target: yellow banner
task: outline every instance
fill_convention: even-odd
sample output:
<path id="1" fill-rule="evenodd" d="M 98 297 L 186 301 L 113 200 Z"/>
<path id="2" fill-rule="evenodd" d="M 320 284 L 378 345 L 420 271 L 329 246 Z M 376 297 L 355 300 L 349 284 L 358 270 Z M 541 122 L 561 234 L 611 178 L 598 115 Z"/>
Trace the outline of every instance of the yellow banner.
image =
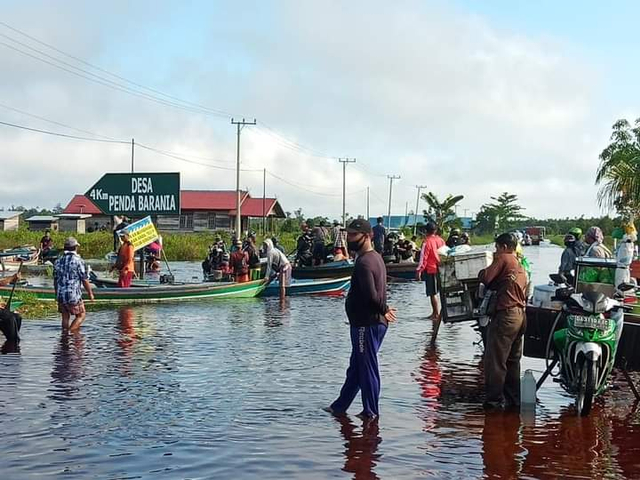
<path id="1" fill-rule="evenodd" d="M 135 250 L 141 249 L 157 240 L 159 236 L 150 216 L 147 217 L 135 222 L 123 229 L 125 231 L 129 234 L 129 239 L 133 245 Z"/>

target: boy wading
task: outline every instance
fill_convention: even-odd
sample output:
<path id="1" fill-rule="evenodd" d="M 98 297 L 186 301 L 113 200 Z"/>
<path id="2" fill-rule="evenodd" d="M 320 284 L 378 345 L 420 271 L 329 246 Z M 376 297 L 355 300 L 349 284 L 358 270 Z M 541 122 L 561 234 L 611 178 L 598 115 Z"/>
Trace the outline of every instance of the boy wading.
<path id="1" fill-rule="evenodd" d="M 386 303 L 386 270 L 382 257 L 376 253 L 371 244 L 372 228 L 368 221 L 359 219 L 353 221 L 347 229 L 348 250 L 357 252 L 355 265 L 351 280 L 351 285 L 346 301 L 346 312 L 349 320 L 352 351 L 345 381 L 338 398 L 325 410 L 337 415 L 344 415 L 360 390 L 364 409 L 358 416 L 365 418 L 372 418 L 379 415 L 378 403 L 381 386 L 377 354 L 386 332 L 388 323 L 396 321 L 395 310 L 388 307 Z"/>
<path id="2" fill-rule="evenodd" d="M 520 360 L 522 355 L 523 337 L 526 327 L 525 307 L 526 301 L 527 275 L 515 254 L 517 239 L 511 234 L 503 234 L 496 238 L 496 251 L 492 265 L 479 273 L 479 279 L 491 290 L 496 291 L 495 310 L 492 314 L 487 334 L 487 342 L 484 355 L 485 391 L 485 408 L 517 407 L 520 403 Z"/>

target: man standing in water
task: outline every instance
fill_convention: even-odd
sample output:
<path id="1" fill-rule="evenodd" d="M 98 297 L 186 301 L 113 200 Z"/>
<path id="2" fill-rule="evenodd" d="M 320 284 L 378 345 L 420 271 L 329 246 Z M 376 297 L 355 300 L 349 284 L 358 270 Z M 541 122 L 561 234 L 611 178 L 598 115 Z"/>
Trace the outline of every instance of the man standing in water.
<path id="1" fill-rule="evenodd" d="M 352 349 L 349 366 L 347 370 L 345 382 L 337 399 L 325 410 L 335 415 L 344 415 L 360 390 L 364 409 L 358 416 L 364 419 L 374 418 L 379 415 L 380 379 L 377 354 L 386 332 L 389 323 L 396 320 L 395 309 L 388 307 L 386 301 L 386 269 L 381 256 L 375 253 L 371 242 L 372 230 L 370 223 L 363 219 L 356 219 L 347 228 L 348 250 L 356 252 L 355 266 L 351 279 L 351 286 L 346 301 L 346 312 L 349 320 Z"/>
<path id="2" fill-rule="evenodd" d="M 55 262 L 54 269 L 54 285 L 58 304 L 58 308 L 62 318 L 62 327 L 63 331 L 77 331 L 86 318 L 86 313 L 82 297 L 82 285 L 85 288 L 91 301 L 95 299 L 88 279 L 85 265 L 77 251 L 79 244 L 75 238 L 70 237 L 65 240 L 64 247 L 64 255 Z M 70 326 L 69 323 L 72 315 L 75 317 Z"/>
<path id="3" fill-rule="evenodd" d="M 373 246 L 376 252 L 382 255 L 385 240 L 386 236 L 386 229 L 384 226 L 384 221 L 383 217 L 377 217 L 377 225 L 373 229 Z"/>
<path id="4" fill-rule="evenodd" d="M 520 403 L 520 364 L 523 344 L 522 340 L 526 327 L 525 307 L 526 301 L 527 275 L 516 255 L 517 240 L 513 234 L 505 233 L 498 236 L 495 241 L 496 250 L 492 264 L 479 273 L 479 279 L 488 289 L 496 292 L 495 311 L 490 313 L 491 321 L 488 326 L 487 341 L 484 357 L 485 391 L 485 408 L 519 407 Z"/>
<path id="5" fill-rule="evenodd" d="M 440 317 L 440 309 L 437 297 L 438 293 L 437 276 L 440 259 L 438 249 L 445 245 L 444 241 L 437 233 L 437 227 L 435 223 L 430 221 L 426 225 L 426 233 L 421 250 L 420 258 L 418 266 L 416 270 L 416 280 L 424 279 L 425 283 L 426 295 L 430 298 L 432 309 L 432 315 L 428 318 L 438 321 Z"/>

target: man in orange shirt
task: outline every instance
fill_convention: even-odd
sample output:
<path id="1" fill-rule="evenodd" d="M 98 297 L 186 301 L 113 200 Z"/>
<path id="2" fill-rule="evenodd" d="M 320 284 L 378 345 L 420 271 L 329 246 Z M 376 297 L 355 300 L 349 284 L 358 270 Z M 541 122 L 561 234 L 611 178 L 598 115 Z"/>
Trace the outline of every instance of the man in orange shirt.
<path id="1" fill-rule="evenodd" d="M 122 243 L 118 252 L 118 258 L 114 267 L 115 269 L 119 270 L 119 274 L 118 287 L 123 288 L 130 288 L 135 269 L 134 263 L 135 253 L 133 245 L 129 239 L 129 235 L 126 231 L 121 234 Z"/>
<path id="2" fill-rule="evenodd" d="M 426 225 L 426 235 L 423 242 L 418 266 L 416 270 L 416 280 L 424 279 L 426 288 L 426 295 L 430 297 L 432 309 L 432 314 L 429 318 L 435 320 L 439 320 L 440 316 L 440 310 L 439 303 L 437 298 L 438 292 L 437 280 L 438 268 L 440 261 L 438 249 L 445 245 L 444 241 L 437 233 L 437 227 L 434 222 L 429 221 Z"/>

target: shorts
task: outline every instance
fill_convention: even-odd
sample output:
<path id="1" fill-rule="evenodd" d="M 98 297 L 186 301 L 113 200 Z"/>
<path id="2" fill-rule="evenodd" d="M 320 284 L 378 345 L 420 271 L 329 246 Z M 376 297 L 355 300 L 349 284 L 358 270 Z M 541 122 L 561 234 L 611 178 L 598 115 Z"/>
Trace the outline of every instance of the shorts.
<path id="1" fill-rule="evenodd" d="M 81 299 L 78 303 L 66 303 L 58 302 L 58 312 L 64 314 L 74 315 L 78 315 L 86 313 L 84 303 Z"/>
<path id="2" fill-rule="evenodd" d="M 437 295 L 438 291 L 437 274 L 422 273 L 422 277 L 425 282 L 425 287 L 426 295 L 429 296 Z"/>

